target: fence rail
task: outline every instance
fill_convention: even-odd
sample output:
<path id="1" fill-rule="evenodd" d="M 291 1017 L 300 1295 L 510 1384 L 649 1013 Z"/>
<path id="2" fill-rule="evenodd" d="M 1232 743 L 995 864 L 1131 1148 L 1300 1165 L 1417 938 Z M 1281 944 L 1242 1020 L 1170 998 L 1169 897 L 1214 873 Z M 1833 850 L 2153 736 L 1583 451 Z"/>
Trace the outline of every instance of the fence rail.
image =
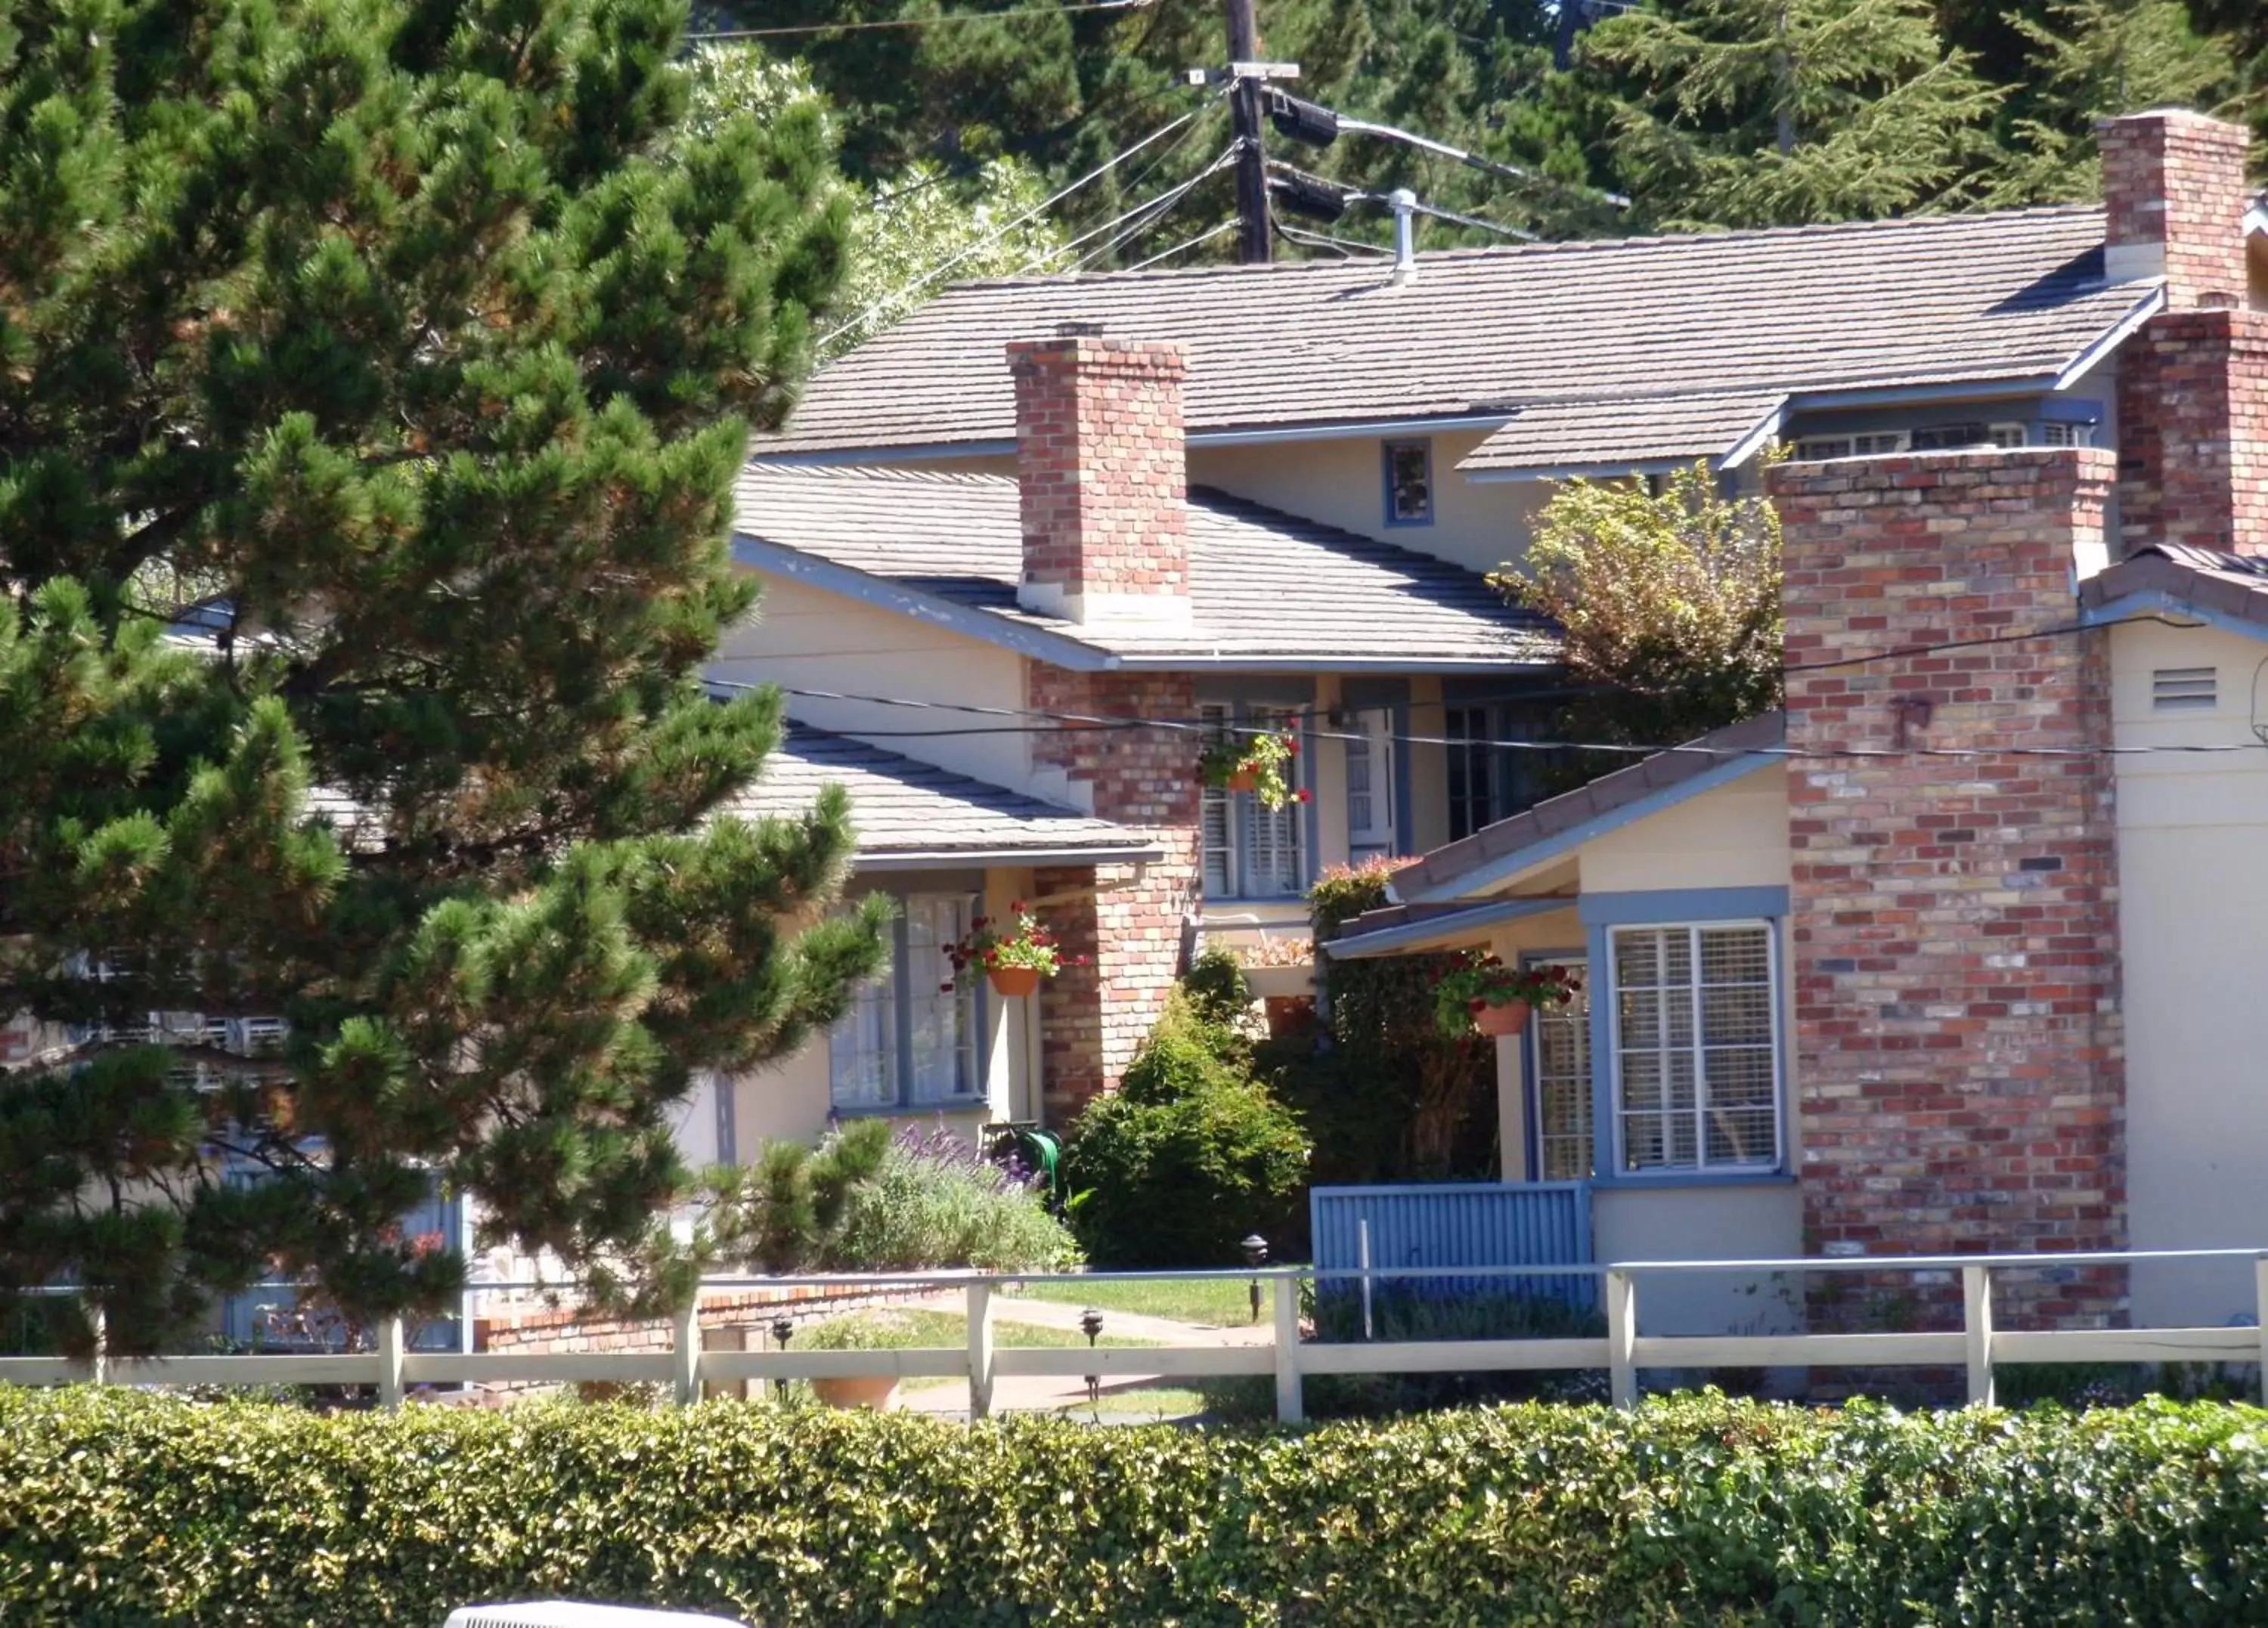
<path id="1" fill-rule="evenodd" d="M 372 1387 L 382 1407 L 401 1406 L 411 1387 L 487 1382 L 539 1386 L 589 1381 L 665 1384 L 680 1404 L 697 1400 L 703 1385 L 748 1381 L 873 1377 L 951 1377 L 969 1381 L 971 1417 L 988 1416 L 998 1376 L 1273 1376 L 1278 1419 L 1303 1419 L 1302 1380 L 1308 1375 L 1605 1369 L 1616 1406 L 1635 1405 L 1641 1371 L 1663 1368 L 1952 1367 L 1965 1369 L 1970 1401 L 1990 1404 L 1997 1364 L 2257 1363 L 2268 1384 L 2268 1250 L 2206 1250 L 1974 1257 L 1844 1257 L 1742 1262 L 1638 1262 L 1601 1265 L 1374 1269 L 1368 1272 L 1298 1266 L 1193 1272 L 985 1275 L 963 1272 L 814 1279 L 710 1280 L 703 1287 L 956 1287 L 967 1295 L 966 1346 L 887 1350 L 703 1351 L 696 1309 L 679 1312 L 666 1351 L 497 1353 L 409 1350 L 400 1319 L 380 1324 L 373 1350 L 348 1353 L 151 1357 L 0 1357 L 0 1383 L 259 1387 L 283 1384 Z M 1713 1272 L 1958 1272 L 1962 1290 L 1961 1327 L 1954 1331 L 1649 1336 L 1638 1332 L 1640 1280 Z M 1607 1323 L 1604 1337 L 1319 1342 L 1301 1338 L 1300 1290 L 1308 1282 L 1433 1277 L 1558 1280 L 1572 1273 L 1599 1278 Z M 996 1293 L 1030 1282 L 1188 1281 L 1266 1280 L 1273 1300 L 1270 1345 L 1004 1348 L 996 1344 Z M 1992 1317 L 1994 1272 L 2203 1258 L 2249 1259 L 2254 1265 L 2256 1326 L 1996 1331 Z"/>

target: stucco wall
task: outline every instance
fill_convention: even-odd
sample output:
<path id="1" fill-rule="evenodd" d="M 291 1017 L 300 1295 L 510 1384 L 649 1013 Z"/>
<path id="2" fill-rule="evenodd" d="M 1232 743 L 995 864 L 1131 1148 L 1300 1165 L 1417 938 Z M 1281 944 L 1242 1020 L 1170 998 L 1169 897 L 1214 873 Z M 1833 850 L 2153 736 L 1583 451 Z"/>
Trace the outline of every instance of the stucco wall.
<path id="1" fill-rule="evenodd" d="M 2268 1024 L 2261 974 L 2268 964 L 2268 752 L 2119 758 L 2117 764 L 2120 933 L 2128 1040 L 2126 1140 L 2132 1243 L 2137 1250 L 2268 1245 Z M 2140 624 L 2113 633 L 2112 707 L 2120 746 L 2250 741 L 2253 717 L 2268 718 L 2268 674 L 2256 678 L 2268 647 L 2233 634 Z M 2139 1324 L 2219 1324 L 2255 1309 L 2250 1263 L 2145 1264 L 2133 1272 L 2134 1321 Z M 2155 669 L 2215 667 L 2220 701 L 2213 710 L 2159 712 L 2150 693 Z"/>
<path id="2" fill-rule="evenodd" d="M 1009 650 L 790 580 L 765 576 L 763 598 L 755 617 L 728 631 L 709 668 L 715 678 L 872 696 L 937 700 L 1012 709 L 1024 706 L 1022 658 Z M 1014 733 L 969 733 L 878 739 L 877 744 L 1016 790 L 1032 789 L 1027 737 Z M 798 720 L 850 734 L 985 723 L 981 716 L 949 718 L 902 708 L 790 696 L 788 714 Z"/>
<path id="3" fill-rule="evenodd" d="M 1189 483 L 1218 487 L 1244 497 L 1486 572 L 1523 554 L 1535 513 L 1550 492 L 1543 483 L 1475 483 L 1456 472 L 1455 465 L 1485 437 L 1478 431 L 1432 436 L 1434 523 L 1422 526 L 1388 526 L 1385 524 L 1382 439 L 1373 436 L 1241 447 L 1198 447 L 1189 453 Z"/>
<path id="4" fill-rule="evenodd" d="M 1594 1247 L 1600 1261 L 1786 1259 L 1801 1254 L 1802 1205 L 1800 1191 L 1792 1182 L 1775 1184 L 1667 1187 L 1660 1189 L 1599 1188 L 1593 1192 Z M 1781 1332 L 1800 1327 L 1803 1286 L 1798 1279 L 1776 1280 L 1767 1274 L 1712 1273 L 1641 1275 L 1637 1287 L 1639 1332 L 1653 1336 Z"/>
<path id="5" fill-rule="evenodd" d="M 1660 890 L 1788 885 L 1790 863 L 1786 767 L 1776 762 L 1608 833 L 1584 847 L 1580 855 L 1582 889 L 1588 893 Z"/>

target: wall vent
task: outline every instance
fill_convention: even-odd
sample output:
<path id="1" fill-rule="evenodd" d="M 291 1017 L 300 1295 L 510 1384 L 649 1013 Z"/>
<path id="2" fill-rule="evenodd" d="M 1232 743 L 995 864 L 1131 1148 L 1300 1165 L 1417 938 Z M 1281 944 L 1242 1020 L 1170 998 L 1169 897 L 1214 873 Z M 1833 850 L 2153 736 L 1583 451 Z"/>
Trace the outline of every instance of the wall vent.
<path id="1" fill-rule="evenodd" d="M 2153 672 L 2153 704 L 2155 710 L 2208 710 L 2217 706 L 2217 669 L 2211 667 L 2158 669 Z"/>

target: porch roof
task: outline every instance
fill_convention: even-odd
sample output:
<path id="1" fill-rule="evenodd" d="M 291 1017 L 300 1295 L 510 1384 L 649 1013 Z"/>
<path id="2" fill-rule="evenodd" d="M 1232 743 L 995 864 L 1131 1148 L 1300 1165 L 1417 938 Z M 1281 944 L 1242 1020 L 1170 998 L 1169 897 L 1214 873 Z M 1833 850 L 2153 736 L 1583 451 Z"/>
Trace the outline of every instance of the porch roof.
<path id="1" fill-rule="evenodd" d="M 1580 900 L 1570 895 L 1519 896 L 1458 908 L 1445 908 L 1420 906 L 1396 906 L 1365 913 L 1353 921 L 1361 929 L 1323 943 L 1322 950 L 1334 959 L 1360 959 L 1453 947 L 1485 937 L 1491 929 L 1516 920 L 1577 908 Z"/>
<path id="2" fill-rule="evenodd" d="M 1778 762 L 1785 742 L 1785 714 L 1775 710 L 1711 732 L 1678 746 L 1665 748 L 1576 789 L 1432 851 L 1393 876 L 1391 890 L 1398 901 L 1410 905 L 1472 899 L 1616 828 Z"/>
<path id="3" fill-rule="evenodd" d="M 807 812 L 822 787 L 839 783 L 850 793 L 858 835 L 856 869 L 865 871 L 1010 864 L 1145 862 L 1162 858 L 1164 851 L 1152 835 L 806 724 L 792 722 L 758 780 L 740 791 L 723 811 L 746 818 L 794 818 Z"/>

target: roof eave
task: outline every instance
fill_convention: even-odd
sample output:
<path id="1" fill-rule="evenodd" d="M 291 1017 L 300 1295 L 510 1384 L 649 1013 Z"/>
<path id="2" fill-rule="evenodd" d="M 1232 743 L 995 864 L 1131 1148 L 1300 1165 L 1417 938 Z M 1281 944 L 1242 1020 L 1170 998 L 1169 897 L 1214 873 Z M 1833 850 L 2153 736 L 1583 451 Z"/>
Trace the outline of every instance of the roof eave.
<path id="1" fill-rule="evenodd" d="M 1572 896 L 1550 895 L 1491 902 L 1457 910 L 1418 915 L 1410 920 L 1328 941 L 1319 948 L 1332 959 L 1363 959 L 1437 948 L 1454 948 L 1498 926 L 1536 915 L 1576 908 L 1580 901 Z"/>
<path id="2" fill-rule="evenodd" d="M 1351 655 L 1343 652 L 1291 655 L 1256 653 L 1168 653 L 1120 656 L 1116 668 L 1128 672 L 1222 671 L 1300 674 L 1353 673 L 1366 675 L 1450 676 L 1519 669 L 1549 671 L 1561 667 L 1564 659 L 1557 651 L 1548 654 L 1485 653 L 1467 656 L 1397 657 Z"/>
<path id="3" fill-rule="evenodd" d="M 1134 864 L 1157 862 L 1167 857 L 1165 847 L 1153 842 L 1121 846 L 1106 844 L 1027 846 L 1003 844 L 962 849 L 886 849 L 858 852 L 853 860 L 853 870 L 872 873 L 985 866 L 1071 865 L 1091 863 Z"/>

